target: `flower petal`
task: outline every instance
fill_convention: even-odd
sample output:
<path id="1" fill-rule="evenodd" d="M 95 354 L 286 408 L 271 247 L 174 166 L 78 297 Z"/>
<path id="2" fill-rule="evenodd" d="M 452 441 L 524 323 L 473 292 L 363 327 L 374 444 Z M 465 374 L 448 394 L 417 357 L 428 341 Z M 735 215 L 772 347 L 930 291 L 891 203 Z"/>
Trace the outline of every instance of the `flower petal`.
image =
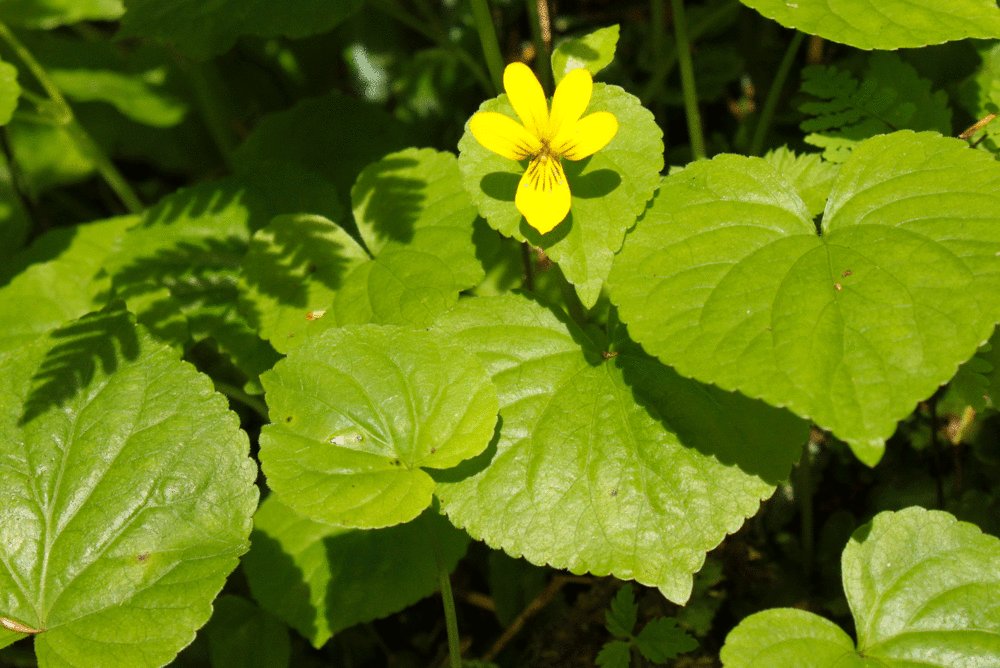
<path id="1" fill-rule="evenodd" d="M 618 129 L 618 123 L 616 117 L 609 112 L 600 111 L 589 115 L 569 126 L 564 126 L 552 144 L 552 150 L 557 154 L 572 160 L 580 160 L 593 154 L 606 146 L 614 137 Z"/>
<path id="2" fill-rule="evenodd" d="M 585 69 L 580 68 L 569 71 L 557 87 L 553 99 L 549 125 L 552 137 L 558 137 L 560 128 L 574 124 L 578 121 L 589 104 L 593 88 L 593 82 L 590 72 Z"/>
<path id="3" fill-rule="evenodd" d="M 537 153 L 541 150 L 542 146 L 538 138 L 531 134 L 521 125 L 507 116 L 494 112 L 482 112 L 474 115 L 470 121 L 469 128 L 473 135 L 482 146 L 495 153 L 512 160 L 519 161 Z"/>
<path id="4" fill-rule="evenodd" d="M 542 138 L 548 130 L 549 120 L 548 108 L 543 90 L 538 80 L 530 68 L 523 63 L 513 62 L 506 67 L 504 73 L 504 88 L 514 109 L 521 120 L 526 130 L 537 137 Z"/>
<path id="5" fill-rule="evenodd" d="M 571 195 L 564 171 L 558 158 L 541 155 L 532 160 L 520 181 L 515 198 L 516 207 L 524 216 L 529 225 L 544 235 L 564 220 L 570 209 Z"/>

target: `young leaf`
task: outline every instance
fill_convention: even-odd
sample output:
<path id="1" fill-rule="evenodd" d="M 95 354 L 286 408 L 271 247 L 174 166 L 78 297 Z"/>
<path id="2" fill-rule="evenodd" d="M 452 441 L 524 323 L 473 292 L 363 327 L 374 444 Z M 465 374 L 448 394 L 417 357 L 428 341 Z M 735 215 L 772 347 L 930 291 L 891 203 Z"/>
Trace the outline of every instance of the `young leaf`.
<path id="1" fill-rule="evenodd" d="M 9 122 L 12 115 L 18 104 L 21 90 L 17 80 L 18 73 L 17 68 L 9 63 L 0 60 L 0 126 L 5 125 Z"/>
<path id="2" fill-rule="evenodd" d="M 620 588 L 609 609 L 606 613 L 606 625 L 610 633 L 619 638 L 630 639 L 637 619 L 638 606 L 635 602 L 631 584 L 626 584 Z"/>
<path id="3" fill-rule="evenodd" d="M 1000 541 L 944 512 L 912 507 L 899 512 L 883 512 L 855 532 L 842 557 L 843 580 L 858 636 L 857 647 L 838 626 L 810 612 L 788 609 L 767 610 L 747 618 L 729 634 L 720 656 L 726 668 L 746 668 L 765 665 L 775 668 L 827 668 L 833 666 L 904 666 L 915 665 L 951 668 L 958 666 L 993 665 L 1000 662 L 1000 624 L 993 595 L 1000 583 L 996 565 L 1000 559 Z"/>
<path id="4" fill-rule="evenodd" d="M 551 56 L 551 67 L 557 85 L 570 70 L 578 68 L 585 68 L 594 76 L 613 61 L 620 31 L 618 24 L 599 29 L 583 37 L 570 39 L 563 41 L 556 47 Z"/>
<path id="5" fill-rule="evenodd" d="M 545 308 L 521 296 L 467 299 L 437 320 L 434 328 L 481 359 L 499 391 L 502 424 L 497 441 L 482 455 L 450 471 L 436 473 L 438 499 L 452 522 L 492 545 L 537 564 L 632 579 L 659 588 L 668 599 L 681 603 L 689 597 L 692 573 L 701 566 L 705 553 L 740 525 L 788 472 L 807 435 L 806 425 L 784 411 L 682 378 L 649 357 L 625 337 L 624 327 L 614 327 L 612 345 L 617 354 L 604 359 L 607 346 L 594 343 L 573 325 L 566 324 Z"/>
<path id="6" fill-rule="evenodd" d="M 45 632 L 34 637 L 39 666 L 150 668 L 166 665 L 211 616 L 211 603 L 245 550 L 258 495 L 247 436 L 209 381 L 134 324 L 127 312 L 116 307 L 79 319 L 0 360 L 0 439 L 5 445 L 0 477 L 0 501 L 6 517 L 0 525 L 0 615 Z"/>
<path id="7" fill-rule="evenodd" d="M 469 195 L 489 225 L 503 234 L 542 248 L 550 259 L 557 262 L 568 280 L 574 284 L 583 304 L 589 308 L 595 304 L 625 233 L 645 207 L 659 181 L 663 163 L 662 132 L 649 111 L 642 107 L 637 99 L 616 86 L 595 83 L 587 112 L 608 111 L 616 116 L 619 130 L 608 146 L 580 162 L 565 160 L 563 164 L 573 200 L 568 217 L 549 233 L 542 235 L 529 226 L 515 206 L 515 191 L 527 162 L 518 163 L 491 152 L 479 143 L 468 128 L 459 143 L 459 163 Z M 517 117 L 505 94 L 481 104 L 479 111 L 499 112 L 513 119 Z"/>
<path id="8" fill-rule="evenodd" d="M 212 668 L 244 668 L 251 665 L 257 668 L 288 668 L 290 657 L 290 645 L 287 628 L 280 620 L 241 597 L 229 595 L 219 597 L 214 603 L 214 614 L 205 629 L 209 644 Z"/>
<path id="9" fill-rule="evenodd" d="M 880 0 L 876 4 L 866 0 L 798 0 L 794 3 L 783 0 L 740 0 L 746 5 L 787 27 L 866 50 L 909 48 L 969 38 L 1000 38 L 1000 11 L 993 0 L 949 0 L 946 4 L 936 0 Z"/>
<path id="10" fill-rule="evenodd" d="M 679 654 L 689 652 L 698 647 L 698 642 L 683 629 L 676 626 L 676 619 L 659 617 L 649 621 L 636 638 L 634 642 L 645 658 L 655 663 L 664 663 L 675 658 Z"/>
<path id="11" fill-rule="evenodd" d="M 493 437 L 498 407 L 496 391 L 478 360 L 459 346 L 430 333 L 388 326 L 364 325 L 330 329 L 297 348 L 261 378 L 265 387 L 272 424 L 264 427 L 261 437 L 261 460 L 270 487 L 291 509 L 319 522 L 352 527 L 373 528 L 403 523 L 416 517 L 430 504 L 435 482 L 423 468 L 446 469 L 482 452 Z"/>
<path id="12" fill-rule="evenodd" d="M 611 640 L 604 645 L 596 658 L 595 663 L 602 668 L 629 668 L 631 659 L 630 648 L 630 643 L 619 640 Z"/>
<path id="13" fill-rule="evenodd" d="M 805 138 L 806 142 L 825 149 L 823 156 L 828 161 L 842 163 L 860 142 L 870 137 L 902 129 L 937 131 L 944 135 L 951 135 L 951 111 L 946 93 L 941 90 L 931 93 L 931 82 L 919 77 L 914 67 L 894 53 L 872 53 L 860 85 L 847 71 L 838 71 L 836 67 L 809 66 L 803 70 L 802 90 L 822 100 L 801 104 L 800 111 L 817 117 L 802 121 L 801 128 L 809 133 Z"/>
<path id="14" fill-rule="evenodd" d="M 795 190 L 806 205 L 810 215 L 816 216 L 822 213 L 840 165 L 823 160 L 820 155 L 813 153 L 797 155 L 785 146 L 767 153 L 764 158 Z"/>
<path id="15" fill-rule="evenodd" d="M 1000 200 L 1000 167 L 987 155 L 965 148 L 963 142 L 927 133 L 900 132 L 867 140 L 842 167 L 826 207 L 820 237 L 805 205 L 790 186 L 763 161 L 727 155 L 695 164 L 666 179 L 650 209 L 626 242 L 611 275 L 612 297 L 631 332 L 647 350 L 683 374 L 789 408 L 848 442 L 858 457 L 872 465 L 881 457 L 884 441 L 917 403 L 954 375 L 956 368 L 988 338 L 1000 316 L 1000 228 L 994 223 Z"/>
<path id="16" fill-rule="evenodd" d="M 445 566 L 450 572 L 465 553 L 469 540 L 466 534 L 456 529 L 434 510 L 428 509 L 414 521 L 393 527 L 365 530 L 349 529 L 318 523 L 298 515 L 272 495 L 264 501 L 255 516 L 250 551 L 242 561 L 252 594 L 261 606 L 280 617 L 318 648 L 333 635 L 353 625 L 386 617 L 434 593 L 439 585 L 437 567 L 428 531 L 435 531 Z"/>
<path id="17" fill-rule="evenodd" d="M 197 0 L 124 0 L 127 9 L 118 37 L 153 37 L 170 44 L 186 56 L 196 60 L 205 60 L 229 50 L 240 36 L 253 35 L 264 37 L 285 36 L 299 38 L 326 32 L 354 14 L 362 6 L 363 0 L 284 0 L 278 4 L 259 0 L 224 0 L 208 3 Z"/>
<path id="18" fill-rule="evenodd" d="M 6 260 L 0 274 L 10 272 L 13 277 L 0 275 L 0 283 L 11 280 L 0 289 L 0 353 L 18 348 L 60 325 L 105 305 L 111 285 L 109 278 L 100 269 L 107 255 L 129 228 L 138 223 L 138 217 L 121 217 L 64 228 L 57 228 L 40 237 L 27 249 Z"/>

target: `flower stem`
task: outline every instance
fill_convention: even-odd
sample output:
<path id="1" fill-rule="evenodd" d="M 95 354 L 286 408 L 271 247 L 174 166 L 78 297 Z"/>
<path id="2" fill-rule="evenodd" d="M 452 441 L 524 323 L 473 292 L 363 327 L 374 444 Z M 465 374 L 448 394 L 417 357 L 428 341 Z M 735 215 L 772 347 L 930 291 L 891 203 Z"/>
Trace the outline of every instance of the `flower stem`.
<path id="1" fill-rule="evenodd" d="M 499 93 L 503 91 L 503 60 L 491 14 L 486 0 L 470 0 L 484 55 L 495 88 L 495 92 Z"/>
<path id="2" fill-rule="evenodd" d="M 247 406 L 252 409 L 261 417 L 266 421 L 269 419 L 268 409 L 266 404 L 261 398 L 249 394 L 232 384 L 217 380 L 214 380 L 215 389 L 226 396 Z"/>
<path id="3" fill-rule="evenodd" d="M 81 125 L 76 121 L 71 108 L 45 70 L 5 24 L 0 21 L 0 39 L 6 42 L 33 75 L 49 97 L 39 108 L 39 112 L 52 118 L 57 125 L 61 126 L 76 146 L 80 153 L 93 162 L 97 170 L 123 203 L 130 213 L 140 213 L 144 207 L 136 194 L 124 177 Z"/>
<path id="4" fill-rule="evenodd" d="M 796 499 L 799 505 L 801 542 L 803 569 L 807 579 L 811 576 L 814 558 L 813 494 L 811 475 L 812 456 L 811 449 L 811 440 L 805 444 L 796 472 L 794 486 Z"/>
<path id="5" fill-rule="evenodd" d="M 750 156 L 760 156 L 763 148 L 781 92 L 791 68 L 792 63 L 804 40 L 806 34 L 796 31 L 787 49 L 775 75 L 774 80 L 770 89 L 754 132 L 750 150 Z"/>
<path id="6" fill-rule="evenodd" d="M 551 44 L 551 30 L 547 0 L 526 0 L 536 54 L 535 60 L 540 82 L 546 92 L 552 92 L 554 88 L 554 82 L 550 59 L 549 48 Z"/>
<path id="7" fill-rule="evenodd" d="M 707 158 L 696 92 L 690 44 L 684 8 L 683 0 L 671 0 L 672 4 L 675 38 L 677 45 L 677 52 L 680 69 L 687 122 L 693 159 L 698 160 Z"/>
<path id="8" fill-rule="evenodd" d="M 429 520 L 429 516 L 425 515 L 424 520 L 437 567 L 442 600 L 444 609 L 447 635 L 449 648 L 451 668 L 461 668 L 462 663 L 460 638 L 458 630 L 457 617 L 450 581 L 450 574 L 445 565 L 438 536 Z"/>

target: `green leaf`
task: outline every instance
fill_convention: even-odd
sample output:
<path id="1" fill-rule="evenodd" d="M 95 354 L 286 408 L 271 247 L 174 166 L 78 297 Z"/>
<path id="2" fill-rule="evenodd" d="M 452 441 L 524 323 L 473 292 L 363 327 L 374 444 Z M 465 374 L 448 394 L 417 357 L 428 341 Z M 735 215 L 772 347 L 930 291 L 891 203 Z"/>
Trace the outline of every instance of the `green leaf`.
<path id="1" fill-rule="evenodd" d="M 223 595 L 214 602 L 214 612 L 205 630 L 209 643 L 211 661 L 213 668 L 244 668 L 251 665 L 257 668 L 287 668 L 290 660 L 290 644 L 286 625 L 267 612 L 238 596 Z"/>
<path id="2" fill-rule="evenodd" d="M 323 96 L 304 100 L 286 111 L 269 114 L 257 126 L 249 137 L 234 151 L 232 158 L 238 171 L 250 174 L 266 172 L 268 163 L 292 163 L 324 178 L 335 186 L 345 207 L 351 201 L 350 192 L 359 174 L 367 165 L 391 152 L 404 147 L 400 125 L 380 107 L 334 92 Z"/>
<path id="3" fill-rule="evenodd" d="M 484 454 L 450 471 L 438 473 L 437 495 L 450 520 L 480 540 L 537 564 L 639 581 L 659 588 L 671 601 L 682 602 L 690 595 L 691 576 L 702 564 L 705 554 L 742 523 L 774 489 L 773 484 L 787 476 L 807 435 L 807 425 L 784 411 L 685 379 L 646 355 L 615 325 L 611 345 L 591 342 L 580 330 L 523 296 L 467 299 L 439 318 L 434 327 L 463 348 L 478 355 L 497 386 L 502 424 L 498 439 Z M 618 354 L 605 360 L 603 355 L 610 347 Z"/>
<path id="4" fill-rule="evenodd" d="M 551 56 L 552 71 L 557 84 L 573 69 L 582 68 L 586 69 L 594 76 L 607 66 L 614 58 L 620 30 L 619 25 L 615 24 L 595 31 L 582 37 L 564 40 L 556 47 Z"/>
<path id="5" fill-rule="evenodd" d="M 631 659 L 630 648 L 630 643 L 620 640 L 613 640 L 608 642 L 604 645 L 596 658 L 595 663 L 603 668 L 629 668 Z"/>
<path id="6" fill-rule="evenodd" d="M 6 265 L 14 255 L 23 249 L 31 231 L 32 224 L 13 179 L 6 156 L 0 155 L 0 264 Z M 4 283 L 8 267 L 0 270 L 0 286 Z M 481 225 L 485 228 L 485 220 Z"/>
<path id="7" fill-rule="evenodd" d="M 746 618 L 728 635 L 720 654 L 720 659 L 726 668 L 753 668 L 766 665 L 770 668 L 883 668 L 887 665 L 875 659 L 869 660 L 858 655 L 851 638 L 834 623 L 813 613 L 796 609 L 781 608 L 762 611 Z M 888 668 L 904 668 L 903 665 L 888 664 Z"/>
<path id="8" fill-rule="evenodd" d="M 483 451 L 493 436 L 497 411 L 496 391 L 477 359 L 455 344 L 430 333 L 389 326 L 364 325 L 331 329 L 293 350 L 263 377 L 272 424 L 264 427 L 261 437 L 261 457 L 270 488 L 293 510 L 319 522 L 353 527 L 374 528 L 403 523 L 416 517 L 430 504 L 435 482 L 424 469 L 447 469 Z"/>
<path id="9" fill-rule="evenodd" d="M 138 217 L 121 217 L 76 226 L 55 229 L 38 238 L 31 247 L 6 259 L 0 273 L 10 271 L 12 276 L 0 276 L 0 283 L 11 280 L 0 289 L 0 353 L 18 348 L 60 325 L 101 307 L 106 303 L 111 286 L 109 278 L 100 269 L 108 254 L 125 234 L 126 230 L 136 224 Z"/>
<path id="10" fill-rule="evenodd" d="M 9 122 L 12 115 L 18 104 L 21 90 L 17 80 L 18 69 L 9 63 L 0 60 L 0 126 L 5 125 Z"/>
<path id="11" fill-rule="evenodd" d="M 0 360 L 0 439 L 4 444 L 4 466 L 0 468 L 0 500 L 6 519 L 0 525 L 0 613 L 43 632 L 34 638 L 40 667 L 156 667 L 168 663 L 210 617 L 212 602 L 245 549 L 258 496 L 254 483 L 257 468 L 249 456 L 249 441 L 223 398 L 212 391 L 211 382 L 135 325 L 125 311 L 113 307 L 64 326 Z"/>
<path id="12" fill-rule="evenodd" d="M 819 154 L 796 154 L 784 146 L 766 154 L 763 158 L 793 187 L 806 205 L 810 215 L 816 216 L 822 213 L 839 169 L 839 164 L 824 161 Z"/>
<path id="13" fill-rule="evenodd" d="M 318 648 L 338 632 L 356 624 L 383 618 L 433 594 L 439 586 L 437 566 L 429 531 L 436 532 L 445 568 L 450 572 L 465 553 L 469 540 L 466 534 L 452 527 L 445 519 L 430 508 L 413 522 L 381 529 L 359 530 L 318 523 L 298 515 L 272 495 L 262 503 L 256 515 L 251 550 L 241 561 L 253 595 L 260 605 L 280 617 Z"/>
<path id="14" fill-rule="evenodd" d="M 729 155 L 694 164 L 666 179 L 650 209 L 626 242 L 611 275 L 612 297 L 633 336 L 650 352 L 682 374 L 788 408 L 848 442 L 858 457 L 872 466 L 881 457 L 885 441 L 919 400 L 931 395 L 989 337 L 1000 315 L 999 227 L 995 225 L 1000 167 L 986 154 L 969 150 L 958 140 L 906 131 L 870 139 L 858 147 L 841 169 L 824 213 L 820 237 L 803 201 L 765 161 Z"/>
<path id="15" fill-rule="evenodd" d="M 1000 586 L 1000 573 L 995 566 L 1000 560 L 1000 542 L 996 537 L 985 535 L 974 525 L 958 521 L 948 513 L 913 507 L 896 513 L 883 512 L 855 533 L 843 553 L 842 568 L 845 591 L 856 623 L 859 652 L 889 664 L 919 659 L 923 665 L 947 667 L 966 665 L 1000 663 L 1000 618 L 992 595 Z"/>
<path id="16" fill-rule="evenodd" d="M 95 167 L 92 161 L 81 153 L 64 128 L 12 118 L 6 128 L 10 141 L 14 161 L 22 172 L 31 192 L 38 194 L 55 187 L 75 183 L 83 180 L 95 172 Z"/>
<path id="17" fill-rule="evenodd" d="M 616 637 L 630 639 L 637 620 L 638 606 L 635 602 L 632 587 L 627 583 L 621 587 L 613 600 L 609 609 L 605 614 L 608 631 Z"/>
<path id="18" fill-rule="evenodd" d="M 647 623 L 635 640 L 636 645 L 645 658 L 655 663 L 664 663 L 675 658 L 679 654 L 692 651 L 698 647 L 698 642 L 683 629 L 676 626 L 676 619 L 659 617 L 654 619 Z"/>
<path id="19" fill-rule="evenodd" d="M 124 11 L 122 0 L 0 0 L 0 13 L 6 23 L 31 28 L 51 29 L 60 26 L 87 20 L 103 20 L 112 21 L 118 19 Z"/>
<path id="20" fill-rule="evenodd" d="M 787 27 L 862 49 L 893 49 L 923 46 L 968 38 L 1000 38 L 1000 12 L 994 0 L 949 0 L 946 4 L 936 0 L 880 0 L 876 3 L 865 0 L 799 0 L 793 3 L 782 0 L 740 0 L 746 5 Z"/>
<path id="21" fill-rule="evenodd" d="M 371 260 L 364 249 L 338 225 L 320 216 L 301 214 L 276 217 L 271 224 L 254 234 L 242 264 L 241 279 L 240 309 L 254 328 L 280 352 L 285 353 L 308 339 L 307 325 L 312 321 L 325 316 L 337 293 L 353 270 Z"/>
<path id="22" fill-rule="evenodd" d="M 298 38 L 326 32 L 354 14 L 363 5 L 363 0 L 286 0 L 278 4 L 261 0 L 224 0 L 208 3 L 198 0 L 124 0 L 127 11 L 123 18 L 119 37 L 153 37 L 172 45 L 183 54 L 196 60 L 205 60 L 229 50 L 240 36 L 253 35 L 264 37 L 284 36 Z"/>
<path id="23" fill-rule="evenodd" d="M 744 619 L 728 636 L 720 657 L 727 668 L 747 668 L 765 665 L 775 668 L 907 667 L 920 665 L 941 668 L 1000 664 L 1000 619 L 997 615 L 994 595 L 1000 583 L 996 565 L 1000 559 L 1000 540 L 982 533 L 976 526 L 956 520 L 951 514 L 912 507 L 899 512 L 883 512 L 855 532 L 842 557 L 843 582 L 858 634 L 857 649 L 849 636 L 831 622 L 809 612 L 790 609 L 767 610 Z"/>
<path id="24" fill-rule="evenodd" d="M 1000 113 L 1000 45 L 992 41 L 975 45 L 981 59 L 981 64 L 977 71 L 961 84 L 959 91 L 959 102 L 971 115 L 975 120 L 984 119 L 990 114 Z M 976 142 L 978 147 L 989 151 L 994 154 L 1000 151 L 1000 141 L 997 136 L 1000 131 L 1000 121 L 994 119 L 970 137 L 970 141 Z"/>
<path id="25" fill-rule="evenodd" d="M 180 349 L 212 336 L 242 371 L 252 379 L 278 359 L 268 343 L 260 340 L 238 310 L 238 271 L 252 231 L 264 226 L 273 216 L 288 212 L 307 211 L 336 216 L 341 212 L 334 189 L 318 177 L 291 165 L 271 165 L 260 177 L 238 176 L 182 189 L 165 198 L 145 212 L 142 224 L 131 231 L 104 265 L 113 278 L 114 288 L 141 322 L 163 340 Z"/>
<path id="26" fill-rule="evenodd" d="M 567 218 L 548 234 L 542 235 L 527 225 L 514 203 L 516 187 L 527 163 L 521 164 L 492 153 L 477 142 L 466 125 L 466 131 L 459 143 L 459 165 L 463 174 L 465 187 L 480 213 L 492 227 L 503 234 L 542 248 L 550 259 L 557 262 L 568 280 L 574 284 L 582 302 L 588 308 L 596 303 L 616 252 L 620 249 L 624 235 L 644 209 L 659 181 L 663 163 L 662 133 L 651 113 L 640 105 L 638 99 L 617 87 L 596 82 L 587 112 L 608 111 L 616 116 L 619 126 L 618 134 L 605 148 L 581 162 L 563 161 L 572 196 L 571 210 Z M 478 111 L 498 112 L 517 119 L 506 95 L 482 103 Z"/>
<path id="27" fill-rule="evenodd" d="M 373 163 L 362 172 L 352 192 L 356 224 L 374 259 L 342 228 L 316 216 L 281 217 L 256 234 L 243 264 L 243 281 L 247 287 L 241 298 L 241 310 L 278 351 L 285 352 L 331 327 L 347 324 L 394 324 L 425 328 L 436 315 L 457 303 L 460 292 L 484 280 L 484 271 L 473 242 L 477 214 L 461 184 L 455 156 L 428 149 L 408 149 Z"/>
<path id="28" fill-rule="evenodd" d="M 931 81 L 919 77 L 914 67 L 894 53 L 877 52 L 870 55 L 867 69 L 860 84 L 846 71 L 838 71 L 836 67 L 811 66 L 804 68 L 802 90 L 822 99 L 800 105 L 800 110 L 815 117 L 804 120 L 800 127 L 808 133 L 805 142 L 824 148 L 824 159 L 838 163 L 843 162 L 860 142 L 870 137 L 900 129 L 935 130 L 944 135 L 951 135 L 951 112 L 946 91 L 931 92 Z"/>

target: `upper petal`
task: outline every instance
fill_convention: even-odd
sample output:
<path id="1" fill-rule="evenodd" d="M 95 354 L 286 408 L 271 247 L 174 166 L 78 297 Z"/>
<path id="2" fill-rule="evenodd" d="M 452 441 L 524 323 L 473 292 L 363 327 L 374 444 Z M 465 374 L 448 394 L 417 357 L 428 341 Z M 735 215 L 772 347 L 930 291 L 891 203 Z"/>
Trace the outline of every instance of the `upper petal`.
<path id="1" fill-rule="evenodd" d="M 543 137 L 548 130 L 549 122 L 548 108 L 543 90 L 538 80 L 530 68 L 523 63 L 513 62 L 506 67 L 504 73 L 504 88 L 514 109 L 521 120 L 526 130 L 537 137 Z"/>
<path id="2" fill-rule="evenodd" d="M 591 155 L 606 146 L 616 135 L 618 128 L 617 118 L 609 112 L 601 111 L 588 115 L 571 125 L 561 128 L 560 133 L 551 144 L 554 152 L 571 160 L 579 160 Z"/>
<path id="3" fill-rule="evenodd" d="M 538 138 L 529 132 L 521 125 L 507 116 L 496 112 L 481 112 L 474 115 L 470 121 L 469 129 L 480 144 L 491 151 L 511 160 L 519 161 L 537 153 L 541 148 L 541 143 Z"/>
<path id="4" fill-rule="evenodd" d="M 575 123 L 579 120 L 589 103 L 593 88 L 593 82 L 590 72 L 585 69 L 580 68 L 569 71 L 557 87 L 553 99 L 550 117 L 550 132 L 553 137 L 557 137 L 561 128 Z"/>
<path id="5" fill-rule="evenodd" d="M 515 198 L 515 205 L 524 216 L 529 225 L 544 235 L 564 220 L 570 209 L 571 197 L 570 190 L 561 164 L 557 158 L 541 155 L 532 160 L 520 181 Z"/>

